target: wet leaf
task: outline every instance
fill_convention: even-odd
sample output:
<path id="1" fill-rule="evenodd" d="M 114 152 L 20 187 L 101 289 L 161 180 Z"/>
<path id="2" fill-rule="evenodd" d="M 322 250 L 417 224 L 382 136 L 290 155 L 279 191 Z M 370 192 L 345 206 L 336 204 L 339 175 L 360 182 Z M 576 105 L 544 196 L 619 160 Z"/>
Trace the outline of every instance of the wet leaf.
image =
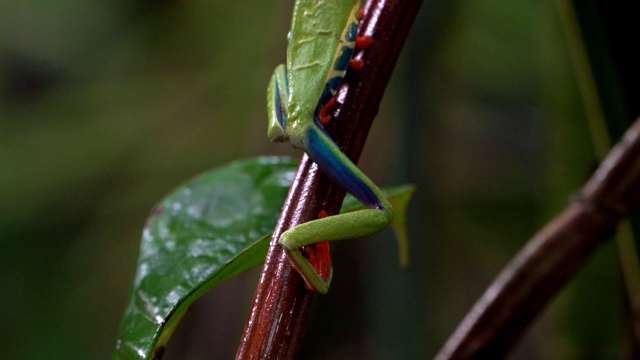
<path id="1" fill-rule="evenodd" d="M 143 233 L 132 290 L 119 331 L 119 336 L 114 359 L 135 359 L 154 358 L 153 354 L 161 352 L 186 309 L 205 292 L 221 282 L 262 263 L 268 244 L 268 235 L 272 232 L 284 199 L 291 184 L 297 164 L 288 158 L 262 157 L 233 163 L 205 173 L 181 186 L 162 200 L 152 211 Z"/>
<path id="2" fill-rule="evenodd" d="M 188 307 L 205 293 L 218 284 L 264 262 L 270 238 L 295 173 L 297 164 L 288 158 L 274 157 L 260 157 L 232 163 L 205 173 L 182 185 L 162 200 L 151 212 L 143 233 L 132 290 L 121 324 L 113 359 L 153 359 L 161 356 L 168 341 Z M 396 213 L 396 219 L 404 219 L 403 212 L 414 187 L 406 186 L 389 190 L 391 203 L 400 205 Z M 350 211 L 362 206 L 354 198 L 346 200 L 343 210 Z"/>

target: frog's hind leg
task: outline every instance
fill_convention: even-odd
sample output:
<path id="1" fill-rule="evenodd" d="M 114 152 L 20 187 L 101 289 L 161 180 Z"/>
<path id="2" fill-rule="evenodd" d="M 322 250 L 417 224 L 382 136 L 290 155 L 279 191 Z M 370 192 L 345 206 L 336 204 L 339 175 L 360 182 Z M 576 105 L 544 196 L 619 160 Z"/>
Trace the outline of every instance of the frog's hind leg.
<path id="1" fill-rule="evenodd" d="M 326 293 L 330 285 L 331 277 L 323 279 L 300 250 L 304 246 L 323 241 L 341 240 L 360 237 L 372 234 L 385 228 L 391 221 L 393 217 L 392 207 L 379 188 L 343 153 L 323 129 L 314 126 L 309 129 L 307 140 L 307 151 L 310 156 L 328 176 L 346 188 L 348 192 L 361 201 L 368 208 L 311 221 L 297 226 L 284 232 L 279 240 L 293 264 L 303 277 L 308 286 L 321 293 Z"/>

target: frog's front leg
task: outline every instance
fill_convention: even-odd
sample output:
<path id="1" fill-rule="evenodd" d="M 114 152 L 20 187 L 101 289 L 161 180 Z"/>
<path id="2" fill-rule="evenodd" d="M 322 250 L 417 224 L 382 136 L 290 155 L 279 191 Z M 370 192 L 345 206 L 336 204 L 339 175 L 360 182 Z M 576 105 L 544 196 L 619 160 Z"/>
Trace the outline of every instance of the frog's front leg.
<path id="1" fill-rule="evenodd" d="M 268 137 L 271 141 L 280 142 L 284 142 L 289 140 L 286 127 L 288 116 L 284 101 L 288 100 L 288 88 L 287 71 L 285 66 L 281 64 L 277 66 L 270 80 L 267 92 L 267 105 L 269 122 L 268 125 Z"/>
<path id="2" fill-rule="evenodd" d="M 306 282 L 307 287 L 320 293 L 326 293 L 330 285 L 332 273 L 324 280 L 301 251 L 301 247 L 323 241 L 340 240 L 355 238 L 373 234 L 385 228 L 391 221 L 393 217 L 393 209 L 379 188 L 344 154 L 327 134 L 317 126 L 312 126 L 307 130 L 306 151 L 309 155 L 328 176 L 346 188 L 346 190 L 363 203 L 367 209 L 331 216 L 304 223 L 286 231 L 281 235 L 279 242 L 284 248 L 288 257 Z"/>

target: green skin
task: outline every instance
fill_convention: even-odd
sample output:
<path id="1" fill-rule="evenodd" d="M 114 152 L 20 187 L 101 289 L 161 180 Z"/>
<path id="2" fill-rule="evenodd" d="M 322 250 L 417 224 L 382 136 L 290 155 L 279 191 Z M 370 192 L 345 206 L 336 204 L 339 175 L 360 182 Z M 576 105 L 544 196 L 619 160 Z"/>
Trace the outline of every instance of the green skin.
<path id="1" fill-rule="evenodd" d="M 327 292 L 332 278 L 332 269 L 324 280 L 301 251 L 302 247 L 319 242 L 355 238 L 373 234 L 387 227 L 393 218 L 392 207 L 379 188 L 344 154 L 324 130 L 318 119 L 318 109 L 325 105 L 329 80 L 343 77 L 346 69 L 338 69 L 337 63 L 345 47 L 353 50 L 355 36 L 348 36 L 348 31 L 358 20 L 358 13 L 361 6 L 361 0 L 296 0 L 290 32 L 286 67 L 280 64 L 275 70 L 268 87 L 269 137 L 272 141 L 288 141 L 296 148 L 302 149 L 314 160 L 325 173 L 363 203 L 367 209 L 326 217 L 301 224 L 284 232 L 279 240 L 291 262 L 301 275 L 309 288 L 323 294 Z M 336 84 L 330 95 L 335 92 Z"/>

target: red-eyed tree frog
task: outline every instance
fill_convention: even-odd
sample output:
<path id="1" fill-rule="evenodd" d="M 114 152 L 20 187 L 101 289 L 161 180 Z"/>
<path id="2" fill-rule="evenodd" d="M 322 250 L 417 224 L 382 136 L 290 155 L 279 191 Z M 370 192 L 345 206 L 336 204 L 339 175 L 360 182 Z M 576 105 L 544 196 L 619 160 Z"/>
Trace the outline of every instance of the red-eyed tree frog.
<path id="1" fill-rule="evenodd" d="M 362 4 L 362 0 L 297 0 L 294 5 L 292 24 L 288 37 L 287 63 L 277 67 L 270 81 L 267 98 L 269 119 L 268 136 L 272 141 L 281 142 L 288 141 L 295 147 L 305 151 L 320 169 L 365 205 L 367 209 L 322 218 L 299 225 L 284 232 L 278 240 L 294 267 L 302 276 L 308 289 L 321 293 L 327 293 L 332 277 L 332 269 L 324 279 L 303 253 L 301 247 L 324 241 L 349 239 L 373 234 L 387 227 L 393 218 L 392 207 L 381 191 L 339 148 L 322 127 L 331 117 L 327 110 L 335 100 L 335 95 L 350 64 L 352 68 L 362 67 L 362 63 L 351 58 L 355 47 L 366 47 L 372 38 L 357 38 L 357 30 Z"/>

